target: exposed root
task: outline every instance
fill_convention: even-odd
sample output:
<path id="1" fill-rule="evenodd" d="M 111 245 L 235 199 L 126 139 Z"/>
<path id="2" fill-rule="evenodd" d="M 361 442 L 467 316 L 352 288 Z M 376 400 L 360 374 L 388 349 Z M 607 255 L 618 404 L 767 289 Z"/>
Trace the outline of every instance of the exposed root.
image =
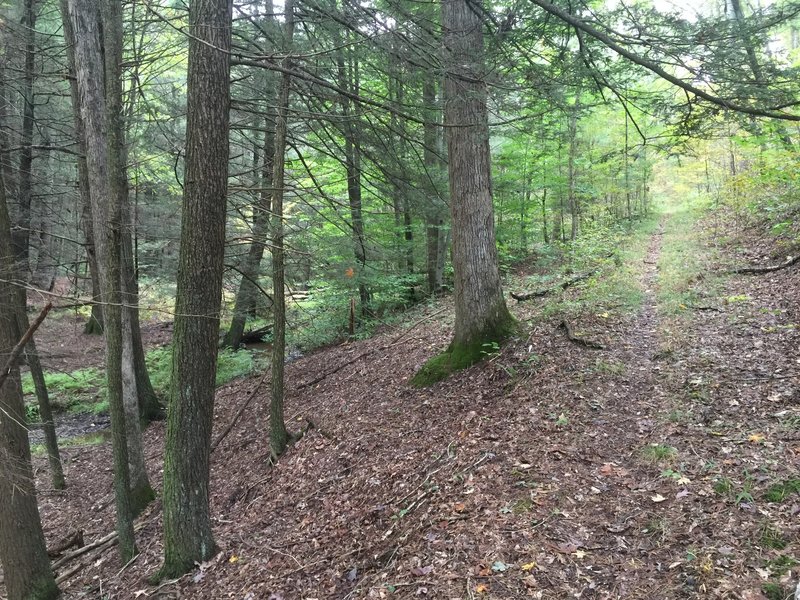
<path id="1" fill-rule="evenodd" d="M 603 345 L 598 343 L 581 337 L 575 336 L 569 324 L 566 320 L 562 320 L 559 325 L 559 329 L 563 329 L 568 340 L 576 344 L 592 349 L 600 350 L 605 349 Z"/>

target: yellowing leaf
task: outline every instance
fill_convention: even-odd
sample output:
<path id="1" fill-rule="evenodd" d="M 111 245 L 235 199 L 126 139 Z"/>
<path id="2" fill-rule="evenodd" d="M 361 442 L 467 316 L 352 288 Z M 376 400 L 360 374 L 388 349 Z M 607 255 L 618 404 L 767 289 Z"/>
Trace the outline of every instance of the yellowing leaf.
<path id="1" fill-rule="evenodd" d="M 748 436 L 748 441 L 752 443 L 760 443 L 764 441 L 765 437 L 763 434 L 759 433 L 755 433 Z"/>
<path id="2" fill-rule="evenodd" d="M 489 592 L 488 591 L 488 585 L 484 584 L 478 584 L 475 589 L 476 592 L 481 594 Z"/>
<path id="3" fill-rule="evenodd" d="M 521 566 L 521 570 L 526 572 L 530 571 L 536 567 L 536 562 L 532 562 L 524 564 Z"/>
<path id="4" fill-rule="evenodd" d="M 235 563 L 239 561 L 241 559 L 237 556 L 235 555 L 231 555 L 229 559 L 229 563 Z"/>
<path id="5" fill-rule="evenodd" d="M 681 485 L 686 485 L 692 482 L 691 481 L 691 480 L 685 476 L 682 475 L 681 477 L 677 479 L 677 483 Z"/>

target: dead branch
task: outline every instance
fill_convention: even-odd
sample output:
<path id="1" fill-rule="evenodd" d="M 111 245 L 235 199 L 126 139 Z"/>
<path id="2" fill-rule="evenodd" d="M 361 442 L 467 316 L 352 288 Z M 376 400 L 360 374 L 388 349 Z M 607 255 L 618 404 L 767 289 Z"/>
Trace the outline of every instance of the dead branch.
<path id="1" fill-rule="evenodd" d="M 60 575 L 55 579 L 55 583 L 58 585 L 62 583 L 74 575 L 84 567 L 84 565 L 79 563 L 70 569 L 66 571 Z"/>
<path id="2" fill-rule="evenodd" d="M 448 308 L 444 308 L 425 317 L 416 322 L 387 344 L 379 347 L 375 347 L 360 354 L 315 378 L 310 381 L 297 386 L 298 390 L 315 385 L 331 375 L 356 362 L 378 351 L 385 351 L 402 340 L 414 329 L 421 324 L 444 312 Z"/>
<path id="3" fill-rule="evenodd" d="M 565 280 L 554 286 L 536 291 L 524 293 L 510 293 L 511 297 L 519 302 L 529 300 L 534 298 L 543 297 L 559 290 L 564 290 L 573 285 L 590 277 L 596 273 L 596 271 L 591 271 L 582 273 Z"/>
<path id="4" fill-rule="evenodd" d="M 568 340 L 574 343 L 588 348 L 600 350 L 604 349 L 604 346 L 596 342 L 580 337 L 575 336 L 569 324 L 566 320 L 562 320 L 559 325 L 559 329 L 563 329 Z"/>
<path id="5" fill-rule="evenodd" d="M 777 265 L 765 266 L 752 266 L 739 268 L 728 271 L 729 274 L 760 274 L 771 273 L 791 266 L 799 262 L 800 262 L 800 255 L 793 257 L 789 256 L 785 261 Z"/>
<path id="6" fill-rule="evenodd" d="M 48 555 L 52 558 L 57 557 L 70 548 L 74 546 L 81 549 L 84 545 L 83 530 L 78 529 L 72 532 L 63 538 L 52 547 L 53 548 L 48 549 Z"/>
<path id="7" fill-rule="evenodd" d="M 16 362 L 35 332 L 44 320 L 52 307 L 52 303 L 48 302 L 34 321 L 32 322 L 27 330 L 8 356 L 8 358 L 0 373 L 0 389 L 11 372 Z"/>
<path id="8" fill-rule="evenodd" d="M 95 549 L 108 545 L 114 545 L 117 541 L 117 532 L 113 532 L 91 543 L 69 553 L 64 555 L 58 560 L 53 563 L 52 567 L 54 570 L 66 563 Z"/>
<path id="9" fill-rule="evenodd" d="M 271 372 L 271 370 L 265 370 L 264 374 L 242 403 L 228 425 L 227 426 L 214 441 L 211 446 L 211 452 L 212 454 L 219 445 L 231 431 L 258 391 L 268 376 Z"/>

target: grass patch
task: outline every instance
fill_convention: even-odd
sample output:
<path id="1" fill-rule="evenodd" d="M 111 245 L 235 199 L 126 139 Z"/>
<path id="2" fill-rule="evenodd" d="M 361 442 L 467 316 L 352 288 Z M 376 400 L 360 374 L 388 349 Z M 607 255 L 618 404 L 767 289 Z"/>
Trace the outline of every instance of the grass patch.
<path id="1" fill-rule="evenodd" d="M 792 478 L 784 481 L 778 482 L 770 486 L 764 494 L 765 499 L 769 502 L 777 503 L 781 503 L 787 499 L 791 495 L 800 493 L 800 479 Z"/>
<path id="2" fill-rule="evenodd" d="M 687 202 L 672 206 L 664 231 L 664 242 L 658 264 L 659 272 L 659 287 L 657 293 L 657 299 L 660 312 L 665 315 L 684 314 L 691 306 L 708 303 L 702 300 L 700 286 L 710 294 L 719 286 L 717 278 L 709 277 L 709 252 L 703 242 L 703 232 L 697 230 L 694 225 L 708 210 L 708 205 L 697 201 Z"/>
<path id="3" fill-rule="evenodd" d="M 785 548 L 788 544 L 787 540 L 779 530 L 768 524 L 765 524 L 762 529 L 760 538 L 761 546 L 772 549 L 781 550 Z"/>
<path id="4" fill-rule="evenodd" d="M 657 463 L 670 462 L 676 459 L 678 455 L 677 449 L 673 447 L 660 444 L 651 444 L 642 449 L 641 454 L 642 458 L 647 461 L 653 463 Z"/>

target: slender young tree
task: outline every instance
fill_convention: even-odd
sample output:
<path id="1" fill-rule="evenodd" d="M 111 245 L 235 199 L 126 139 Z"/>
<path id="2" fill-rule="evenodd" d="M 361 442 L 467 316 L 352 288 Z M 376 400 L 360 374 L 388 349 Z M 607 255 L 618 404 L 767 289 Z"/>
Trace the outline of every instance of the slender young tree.
<path id="1" fill-rule="evenodd" d="M 229 150 L 230 64 L 232 6 L 229 0 L 191 0 L 189 7 L 190 36 L 188 69 L 185 180 L 180 252 L 175 311 L 173 370 L 169 403 L 164 464 L 164 564 L 159 575 L 165 577 L 178 576 L 216 553 L 209 513 L 209 467 L 220 309 L 224 260 L 226 205 Z"/>
<path id="2" fill-rule="evenodd" d="M 455 327 L 453 339 L 446 352 L 428 361 L 414 379 L 414 383 L 422 385 L 442 379 L 455 370 L 464 368 L 478 361 L 483 356 L 484 344 L 503 342 L 514 331 L 514 321 L 507 308 L 502 292 L 495 236 L 491 177 L 488 117 L 484 59 L 484 47 L 480 3 L 467 0 L 442 0 L 444 88 L 444 121 L 448 155 L 448 175 L 450 184 L 453 248 Z"/>
<path id="3" fill-rule="evenodd" d="M 285 70 L 282 75 L 278 101 L 275 138 L 275 151 L 273 180 L 274 188 L 272 207 L 272 261 L 274 306 L 273 347 L 271 368 L 270 445 L 273 462 L 285 451 L 290 439 L 284 420 L 284 377 L 286 336 L 285 331 L 286 312 L 284 288 L 285 284 L 284 216 L 283 209 L 285 178 L 285 156 L 287 141 L 289 96 L 291 79 L 289 73 L 292 64 L 289 56 L 291 52 L 294 32 L 294 0 L 287 0 L 285 4 L 284 37 L 284 51 L 287 55 L 283 62 Z"/>
<path id="4" fill-rule="evenodd" d="M 27 428 L 25 424 L 25 411 L 18 367 L 14 365 L 0 391 L 0 497 L 3 503 L 0 512 L 0 561 L 3 565 L 5 585 L 9 600 L 48 600 L 59 595 L 47 553 L 36 497 Z M 15 279 L 10 240 L 11 232 L 2 173 L 0 173 L 0 361 L 5 364 L 7 356 L 20 337 L 16 309 L 16 292 L 11 282 Z"/>
<path id="5" fill-rule="evenodd" d="M 114 126 L 109 123 L 104 90 L 104 73 L 101 18 L 97 4 L 89 0 L 68 0 L 68 7 L 75 37 L 76 77 L 79 89 L 81 113 L 85 127 L 87 163 L 90 187 L 90 195 L 105 322 L 107 392 L 111 417 L 114 472 L 114 483 L 120 556 L 123 562 L 130 560 L 136 552 L 133 530 L 133 516 L 131 504 L 128 448 L 122 377 L 122 336 L 120 282 L 120 207 L 112 188 L 113 171 L 109 154 L 114 146 L 109 143 L 109 131 Z"/>

